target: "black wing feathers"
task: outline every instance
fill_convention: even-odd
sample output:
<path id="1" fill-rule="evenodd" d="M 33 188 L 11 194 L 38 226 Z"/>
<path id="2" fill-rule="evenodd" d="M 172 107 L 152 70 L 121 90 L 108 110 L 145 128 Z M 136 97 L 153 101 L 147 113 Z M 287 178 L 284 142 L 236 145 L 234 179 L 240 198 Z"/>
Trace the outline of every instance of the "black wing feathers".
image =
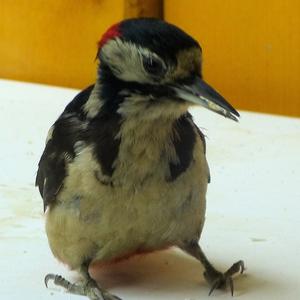
<path id="1" fill-rule="evenodd" d="M 81 139 L 81 135 L 84 135 L 84 129 L 79 130 L 79 126 L 82 126 L 82 122 L 79 120 L 83 114 L 82 107 L 83 105 L 88 99 L 92 90 L 93 86 L 90 86 L 76 96 L 72 102 L 67 106 L 64 112 L 56 122 L 55 122 L 52 136 L 48 141 L 39 163 L 39 166 L 36 178 L 36 184 L 39 188 L 40 193 L 43 198 L 44 204 L 44 209 L 52 202 L 54 201 L 56 196 L 63 184 L 64 179 L 66 175 L 66 166 L 67 162 L 73 159 L 75 154 L 73 146 L 75 142 Z"/>

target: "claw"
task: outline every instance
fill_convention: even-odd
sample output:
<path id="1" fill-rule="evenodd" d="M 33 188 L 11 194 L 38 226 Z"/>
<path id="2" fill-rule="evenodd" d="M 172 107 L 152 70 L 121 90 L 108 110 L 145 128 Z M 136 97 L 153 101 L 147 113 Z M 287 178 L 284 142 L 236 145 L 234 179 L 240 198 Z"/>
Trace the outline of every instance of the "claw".
<path id="1" fill-rule="evenodd" d="M 235 263 L 226 271 L 224 275 L 230 276 L 235 274 L 238 273 L 243 274 L 244 270 L 245 270 L 245 266 L 243 261 L 241 260 Z"/>
<path id="2" fill-rule="evenodd" d="M 55 281 L 55 280 L 57 276 L 58 275 L 52 274 L 47 274 L 44 279 L 44 281 L 46 288 L 48 288 L 48 284 L 49 280 L 51 280 Z"/>
<path id="3" fill-rule="evenodd" d="M 243 261 L 241 260 L 239 261 L 240 265 L 240 270 L 241 268 L 240 273 L 240 274 L 244 274 L 243 273 L 245 269 L 245 266 Z"/>
<path id="4" fill-rule="evenodd" d="M 229 287 L 230 285 L 231 296 L 233 297 L 234 290 L 233 279 L 230 277 L 228 277 Z"/>

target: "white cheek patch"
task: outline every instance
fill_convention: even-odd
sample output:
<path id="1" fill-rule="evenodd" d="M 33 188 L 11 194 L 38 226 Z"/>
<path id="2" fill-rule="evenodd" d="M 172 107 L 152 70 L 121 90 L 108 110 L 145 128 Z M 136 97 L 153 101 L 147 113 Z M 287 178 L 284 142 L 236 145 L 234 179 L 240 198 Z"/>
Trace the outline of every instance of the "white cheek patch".
<path id="1" fill-rule="evenodd" d="M 101 56 L 104 61 L 109 64 L 110 67 L 115 76 L 125 81 L 132 81 L 142 83 L 148 83 L 153 80 L 147 73 L 143 68 L 142 57 L 145 56 L 153 56 L 153 53 L 146 49 L 141 47 L 139 47 L 132 43 L 124 42 L 120 39 L 116 39 L 112 40 L 105 44 L 101 50 Z"/>
<path id="2" fill-rule="evenodd" d="M 97 81 L 93 89 L 87 102 L 85 103 L 83 108 L 86 113 L 88 118 L 94 118 L 99 112 L 103 104 L 99 96 L 99 93 L 101 89 L 101 87 L 98 81 Z"/>

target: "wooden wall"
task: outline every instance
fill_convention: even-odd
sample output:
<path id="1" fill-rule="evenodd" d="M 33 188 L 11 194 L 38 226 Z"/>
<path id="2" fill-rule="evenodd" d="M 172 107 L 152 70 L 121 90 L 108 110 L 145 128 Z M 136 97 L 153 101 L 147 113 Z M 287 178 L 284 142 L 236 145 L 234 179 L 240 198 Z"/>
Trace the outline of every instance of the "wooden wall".
<path id="1" fill-rule="evenodd" d="M 82 1 L 72 0 L 18 0 L 14 1 L 6 0 L 1 0 L 0 5 L 0 77 L 72 87 L 82 88 L 94 81 L 97 62 L 95 62 L 98 41 L 103 33 L 111 24 L 123 18 L 123 0 L 86 0 Z"/>
<path id="2" fill-rule="evenodd" d="M 289 115 L 300 116 L 300 0 L 294 0 L 194 0 L 165 0 L 165 19 L 180 26 L 196 38 L 201 44 L 203 48 L 204 64 L 204 74 L 208 82 L 212 83 L 225 96 L 236 106 L 243 109 Z"/>
<path id="3" fill-rule="evenodd" d="M 238 108 L 258 111 L 300 116 L 300 0 L 274 0 L 164 0 L 164 16 L 167 21 L 177 24 L 196 38 L 201 43 L 204 54 L 204 77 Z M 94 60 L 96 53 L 96 43 L 108 26 L 126 16 L 136 16 L 161 15 L 161 0 L 87 0 L 83 1 L 65 0 L 18 0 L 14 1 L 2 0 L 0 4 L 0 77 L 58 85 L 82 88 L 94 81 L 96 64 Z"/>

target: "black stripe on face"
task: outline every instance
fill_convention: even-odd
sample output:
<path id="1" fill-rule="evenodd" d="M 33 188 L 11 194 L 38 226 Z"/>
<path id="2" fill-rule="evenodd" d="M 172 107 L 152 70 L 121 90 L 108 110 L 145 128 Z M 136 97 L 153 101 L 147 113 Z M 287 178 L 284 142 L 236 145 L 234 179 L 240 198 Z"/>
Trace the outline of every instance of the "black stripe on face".
<path id="1" fill-rule="evenodd" d="M 169 181 L 173 181 L 177 179 L 178 176 L 185 172 L 190 165 L 193 158 L 193 154 L 196 138 L 191 121 L 191 117 L 189 113 L 185 115 L 176 120 L 173 126 L 173 143 L 179 162 L 175 164 L 175 163 L 171 162 L 169 163 L 170 175 Z"/>
<path id="2" fill-rule="evenodd" d="M 117 78 L 112 72 L 107 65 L 103 64 L 100 66 L 99 73 L 100 81 L 102 85 L 100 95 L 101 98 L 104 103 L 102 110 L 108 113 L 116 113 L 123 102 L 126 101 L 126 97 L 133 95 L 139 95 L 147 97 L 151 96 L 151 98 L 155 99 L 172 98 L 176 99 L 174 96 L 176 95 L 175 91 L 171 88 L 167 86 L 163 85 L 153 84 L 143 84 L 136 82 L 131 82 L 123 81 Z M 178 99 L 179 102 L 183 100 Z"/>

